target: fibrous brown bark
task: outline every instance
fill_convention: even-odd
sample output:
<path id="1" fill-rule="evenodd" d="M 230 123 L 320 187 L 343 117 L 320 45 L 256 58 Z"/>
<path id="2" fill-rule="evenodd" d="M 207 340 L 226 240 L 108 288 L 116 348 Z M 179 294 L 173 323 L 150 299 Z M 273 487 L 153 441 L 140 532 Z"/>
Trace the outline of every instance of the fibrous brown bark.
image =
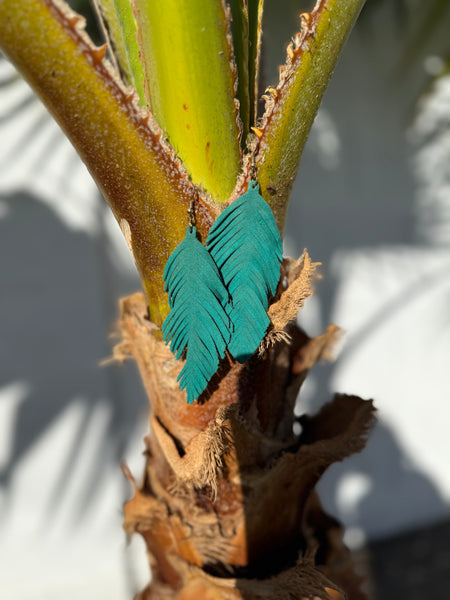
<path id="1" fill-rule="evenodd" d="M 135 357 L 151 403 L 150 434 L 146 439 L 146 467 L 142 485 L 138 486 L 126 468 L 126 473 L 134 485 L 134 496 L 125 506 L 125 528 L 128 533 L 139 532 L 145 540 L 152 569 L 152 581 L 138 598 L 212 599 L 344 599 L 359 600 L 366 597 L 359 589 L 360 579 L 354 572 L 349 554 L 342 542 L 342 529 L 336 521 L 324 513 L 314 489 L 317 482 L 328 466 L 363 448 L 374 417 L 373 403 L 353 396 L 338 395 L 314 417 L 301 417 L 301 435 L 293 434 L 295 398 L 310 367 L 327 352 L 336 335 L 336 327 L 330 327 L 325 334 L 312 339 L 296 327 L 289 327 L 289 340 L 278 341 L 260 357 L 256 356 L 244 365 L 225 362 L 206 394 L 193 405 L 187 405 L 175 379 L 182 367 L 160 339 L 160 330 L 148 320 L 145 299 L 141 293 L 122 300 L 120 326 L 123 338 L 114 351 L 117 358 Z"/>

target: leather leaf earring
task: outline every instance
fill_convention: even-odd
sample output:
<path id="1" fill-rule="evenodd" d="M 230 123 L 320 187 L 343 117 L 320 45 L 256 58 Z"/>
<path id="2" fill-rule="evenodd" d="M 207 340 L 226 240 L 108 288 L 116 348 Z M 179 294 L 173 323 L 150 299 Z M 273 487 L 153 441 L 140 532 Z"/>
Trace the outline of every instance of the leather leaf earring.
<path id="1" fill-rule="evenodd" d="M 226 348 L 230 338 L 230 320 L 225 308 L 229 301 L 229 296 L 217 267 L 206 249 L 197 238 L 194 224 L 193 203 L 191 203 L 190 215 L 192 220 L 186 231 L 186 237 L 175 249 L 169 258 L 164 271 L 165 289 L 169 294 L 169 303 L 171 310 L 162 326 L 163 338 L 166 343 L 170 343 L 170 349 L 178 360 L 186 352 L 186 361 L 177 379 L 181 389 L 186 389 L 187 400 L 189 404 L 199 397 L 218 368 L 220 358 L 224 358 Z"/>
<path id="2" fill-rule="evenodd" d="M 270 322 L 267 312 L 269 297 L 275 293 L 280 275 L 280 265 L 282 258 L 282 241 L 271 209 L 259 193 L 257 181 L 251 181 L 247 192 L 227 207 L 214 223 L 209 233 L 206 243 L 211 256 L 220 271 L 231 298 L 231 304 L 227 306 L 232 325 L 232 335 L 227 349 L 238 362 L 245 362 L 254 354 L 266 332 Z"/>

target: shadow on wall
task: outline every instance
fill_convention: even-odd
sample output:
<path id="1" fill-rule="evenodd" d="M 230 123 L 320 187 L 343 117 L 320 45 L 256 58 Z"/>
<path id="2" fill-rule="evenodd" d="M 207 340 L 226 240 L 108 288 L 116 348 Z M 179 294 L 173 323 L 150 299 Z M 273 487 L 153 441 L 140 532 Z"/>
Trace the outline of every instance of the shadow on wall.
<path id="1" fill-rule="evenodd" d="M 13 402 L 12 432 L 2 431 L 2 439 L 11 441 L 1 471 L 1 484 L 7 488 L 23 458 L 31 454 L 46 434 L 74 404 L 81 408 L 70 432 L 70 440 L 64 440 L 64 457 L 54 456 L 55 464 L 42 464 L 43 472 L 59 466 L 55 475 L 54 486 L 49 492 L 48 512 L 50 516 L 68 485 L 87 437 L 92 435 L 92 422 L 96 423 L 98 429 L 84 471 L 83 491 L 79 493 L 78 512 L 72 519 L 79 520 L 104 481 L 110 464 L 118 465 L 123 458 L 137 423 L 144 416 L 147 403 L 141 390 L 136 385 L 136 393 L 124 397 L 123 386 L 124 371 L 119 375 L 116 366 L 100 369 L 99 362 L 111 354 L 111 343 L 106 339 L 112 328 L 112 312 L 117 319 L 117 291 L 104 279 L 113 276 L 106 260 L 104 243 L 85 234 L 67 229 L 51 210 L 28 194 L 16 194 L 6 199 L 0 198 L 0 403 Z M 14 402 L 7 391 L 21 390 Z M 6 490 L 5 501 L 10 504 L 14 500 Z M 7 519 L 8 509 L 4 505 L 3 518 Z M 99 408 L 103 414 L 99 421 Z"/>
<path id="2" fill-rule="evenodd" d="M 437 489 L 430 480 L 401 448 L 392 429 L 385 422 L 378 422 L 370 437 L 364 454 L 354 456 L 341 464 L 333 465 L 327 473 L 326 485 L 327 508 L 334 514 L 342 514 L 348 524 L 347 539 L 351 545 L 363 541 L 359 537 L 360 531 L 373 540 L 388 537 L 392 531 L 397 532 L 411 528 L 410 514 L 416 515 L 417 527 L 435 521 L 437 516 L 444 515 L 448 508 Z M 408 493 L 407 506 L 405 502 L 405 489 Z"/>
<path id="3" fill-rule="evenodd" d="M 373 596 L 375 600 L 397 600 L 402 597 L 411 600 L 447 600 L 450 581 L 450 520 L 438 524 L 400 535 L 396 539 L 378 542 L 370 545 L 369 549 L 370 557 L 370 566 L 374 583 Z"/>
<path id="4" fill-rule="evenodd" d="M 352 328 L 347 331 L 342 354 L 336 363 L 321 366 L 311 374 L 299 399 L 299 411 L 314 412 L 329 399 L 337 380 L 342 381 L 342 364 L 358 382 L 354 388 L 338 387 L 340 392 L 361 393 L 357 386 L 364 381 L 364 374 L 356 371 L 363 365 L 371 382 L 396 361 L 407 371 L 407 363 L 417 365 L 420 351 L 426 353 L 425 335 L 419 339 L 413 327 L 429 328 L 429 337 L 442 344 L 442 330 L 449 325 L 443 305 L 448 284 L 448 262 L 442 252 L 434 254 L 433 239 L 424 239 L 422 231 L 426 210 L 418 211 L 418 176 L 411 156 L 417 149 L 409 146 L 406 131 L 411 124 L 414 107 L 430 78 L 427 57 L 448 50 L 449 10 L 435 27 L 435 33 L 419 40 L 414 37 L 428 7 L 418 5 L 410 11 L 405 5 L 395 19 L 392 3 L 376 2 L 366 4 L 365 13 L 350 38 L 326 94 L 306 147 L 293 192 L 285 230 L 286 253 L 297 257 L 306 246 L 313 261 L 322 261 L 323 278 L 317 285 L 316 295 L 301 317 L 301 324 L 309 334 L 320 334 L 330 321 L 345 326 L 339 318 L 344 314 Z M 398 439 L 398 432 L 414 429 L 414 415 L 423 410 L 423 396 L 418 387 L 409 398 L 397 372 L 397 381 L 386 379 L 379 389 L 367 392 L 380 409 L 381 420 L 362 455 L 348 460 L 327 472 L 321 490 L 327 509 L 345 519 L 347 526 L 373 539 L 396 534 L 406 528 L 418 527 L 449 515 L 448 505 L 433 481 L 409 457 Z M 373 344 L 378 335 L 400 316 L 421 302 L 428 293 L 430 308 L 436 298 L 440 305 L 434 305 L 435 315 L 424 322 L 412 321 L 399 344 L 385 347 L 383 354 L 350 364 L 366 345 Z M 283 29 L 294 33 L 298 24 L 298 11 L 312 7 L 285 0 L 274 5 L 267 4 L 265 38 L 279 46 Z M 390 413 L 391 428 L 383 417 L 389 397 L 380 393 L 393 384 L 397 386 L 398 400 L 410 406 L 411 415 L 405 407 L 403 423 L 399 417 L 400 411 Z M 438 419 L 439 401 L 445 394 L 443 368 L 439 385 L 423 368 L 410 374 L 408 393 L 414 386 L 414 379 L 429 382 L 429 389 L 441 385 L 434 402 L 434 418 Z M 270 73 L 267 83 L 273 84 L 277 66 L 285 58 L 281 52 L 276 56 L 266 56 L 266 65 Z M 414 459 L 431 435 L 427 430 L 424 437 L 418 431 Z M 361 296 L 349 297 L 348 292 L 361 274 L 364 279 L 357 289 Z M 440 217 L 446 217 L 448 212 L 443 201 Z M 379 276 L 380 266 L 386 267 L 384 280 Z M 394 332 L 384 339 L 396 343 Z M 343 503 L 342 496 L 347 485 L 348 499 Z M 440 318 L 441 331 L 433 331 Z M 403 332 L 398 323 L 391 331 Z M 449 164 L 442 155 L 441 168 Z M 342 290 L 348 293 L 340 303 Z M 441 296 L 433 296 L 439 287 Z M 357 263 L 359 270 L 352 272 Z"/>

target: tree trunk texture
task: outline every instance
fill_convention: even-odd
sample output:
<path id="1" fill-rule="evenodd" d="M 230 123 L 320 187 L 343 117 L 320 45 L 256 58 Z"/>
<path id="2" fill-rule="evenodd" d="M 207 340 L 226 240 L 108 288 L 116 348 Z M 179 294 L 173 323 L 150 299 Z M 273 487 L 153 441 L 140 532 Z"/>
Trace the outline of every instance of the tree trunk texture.
<path id="1" fill-rule="evenodd" d="M 134 487 L 134 496 L 124 507 L 124 529 L 130 533 L 139 532 L 145 540 L 152 572 L 152 582 L 138 596 L 139 600 L 166 598 L 181 600 L 258 599 L 282 600 L 299 599 L 363 600 L 367 596 L 360 590 L 362 578 L 356 574 L 349 552 L 342 542 L 342 529 L 338 522 L 324 512 L 314 488 L 319 479 L 330 464 L 362 450 L 374 421 L 374 408 L 371 401 L 364 401 L 355 396 L 337 395 L 315 416 L 296 417 L 293 412 L 297 394 L 310 368 L 327 353 L 338 329 L 332 326 L 321 336 L 310 338 L 297 327 L 289 327 L 290 341 L 277 341 L 261 357 L 255 356 L 244 365 L 226 361 L 198 402 L 188 405 L 175 380 L 182 366 L 161 340 L 160 330 L 148 320 L 144 295 L 137 293 L 121 301 L 121 342 L 115 347 L 115 357 L 121 360 L 131 356 L 135 359 L 151 403 L 150 434 L 145 440 L 146 466 L 142 485 L 138 486 L 125 466 L 124 470 Z M 295 436 L 293 426 L 298 421 L 302 432 Z"/>

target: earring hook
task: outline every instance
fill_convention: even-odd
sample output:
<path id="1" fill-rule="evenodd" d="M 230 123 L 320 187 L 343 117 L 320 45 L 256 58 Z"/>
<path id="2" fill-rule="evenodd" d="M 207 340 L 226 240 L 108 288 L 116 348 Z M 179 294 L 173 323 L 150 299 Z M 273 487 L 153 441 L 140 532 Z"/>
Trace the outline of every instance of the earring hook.
<path id="1" fill-rule="evenodd" d="M 250 175 L 252 181 L 257 181 L 257 169 L 255 157 L 255 153 L 253 152 L 251 156 L 251 160 Z"/>
<path id="2" fill-rule="evenodd" d="M 192 233 L 192 229 L 196 226 L 195 203 L 198 198 L 198 194 L 196 190 L 194 190 L 191 198 L 189 207 L 187 211 L 187 213 L 189 221 L 190 232 Z"/>

